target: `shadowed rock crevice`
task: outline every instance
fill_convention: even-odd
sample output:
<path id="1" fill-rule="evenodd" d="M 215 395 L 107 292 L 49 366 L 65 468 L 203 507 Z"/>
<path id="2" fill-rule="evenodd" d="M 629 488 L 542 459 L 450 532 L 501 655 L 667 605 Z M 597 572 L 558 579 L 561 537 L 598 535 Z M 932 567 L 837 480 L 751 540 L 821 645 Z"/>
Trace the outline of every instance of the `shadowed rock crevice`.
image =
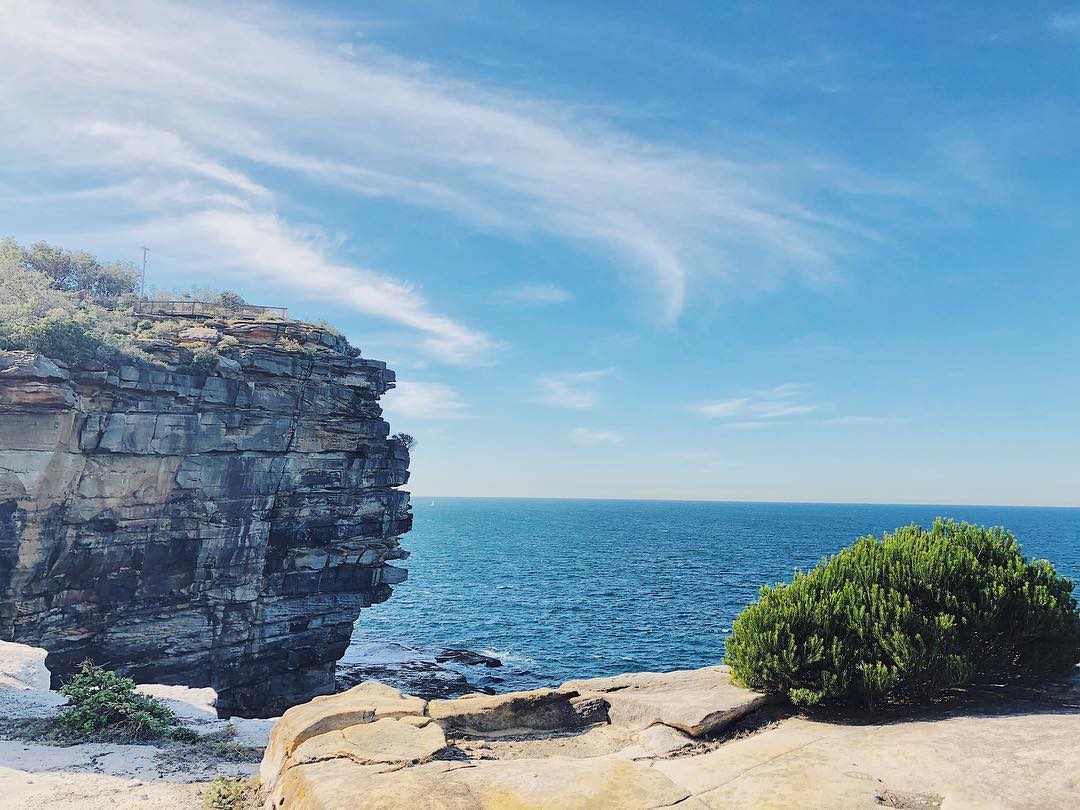
<path id="1" fill-rule="evenodd" d="M 0 638 L 46 647 L 56 681 L 88 657 L 142 681 L 215 687 L 223 713 L 272 714 L 334 688 L 335 662 L 345 653 L 359 610 L 385 600 L 407 573 L 390 562 L 407 557 L 398 540 L 412 526 L 406 484 L 409 451 L 392 439 L 378 403 L 395 378 L 382 362 L 360 358 L 340 336 L 297 322 L 209 321 L 172 341 L 146 342 L 158 365 L 64 361 L 20 352 L 0 353 Z M 201 343 L 217 335 L 220 357 L 205 373 L 194 374 L 185 334 Z"/>

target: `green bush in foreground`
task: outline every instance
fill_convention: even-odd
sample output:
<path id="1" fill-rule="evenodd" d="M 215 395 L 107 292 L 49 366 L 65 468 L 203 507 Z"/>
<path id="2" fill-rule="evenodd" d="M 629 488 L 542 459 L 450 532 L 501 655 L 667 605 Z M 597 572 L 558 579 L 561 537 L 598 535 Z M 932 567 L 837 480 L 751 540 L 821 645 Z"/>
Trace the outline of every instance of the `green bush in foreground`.
<path id="1" fill-rule="evenodd" d="M 1059 576 L 1047 561 L 1027 562 L 1009 531 L 938 519 L 929 531 L 913 525 L 879 538 L 866 537 L 807 572 L 797 572 L 792 583 L 761 588 L 759 600 L 745 608 L 734 624 L 725 659 L 737 680 L 754 689 L 784 693 L 798 705 L 827 704 L 864 707 L 928 701 L 948 689 L 993 675 L 1038 675 L 1068 671 L 1080 658 L 1080 619 L 1071 581 Z"/>
<path id="2" fill-rule="evenodd" d="M 189 742 L 198 736 L 193 730 L 178 725 L 176 717 L 164 703 L 152 697 L 136 692 L 134 681 L 88 662 L 83 664 L 79 673 L 61 687 L 60 692 L 69 698 L 69 703 L 57 720 L 62 730 L 73 736 L 86 737 L 109 735 L 140 739 L 167 737 Z"/>

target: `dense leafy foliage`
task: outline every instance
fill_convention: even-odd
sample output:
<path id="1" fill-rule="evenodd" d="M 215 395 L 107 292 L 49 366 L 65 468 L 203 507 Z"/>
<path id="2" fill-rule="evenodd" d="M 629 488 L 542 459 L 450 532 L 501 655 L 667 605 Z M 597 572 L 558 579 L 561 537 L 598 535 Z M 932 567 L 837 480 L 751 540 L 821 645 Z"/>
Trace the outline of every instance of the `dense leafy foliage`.
<path id="1" fill-rule="evenodd" d="M 60 692 L 69 698 L 69 703 L 57 720 L 62 729 L 74 737 L 115 736 L 137 739 L 147 739 L 164 736 L 189 741 L 195 732 L 178 725 L 176 717 L 168 707 L 159 700 L 136 691 L 134 681 L 86 661 L 75 676 L 60 688 Z"/>
<path id="2" fill-rule="evenodd" d="M 229 290 L 225 290 L 218 294 L 218 304 L 225 310 L 231 312 L 237 312 L 244 306 L 246 302 L 240 295 L 233 291 Z"/>
<path id="3" fill-rule="evenodd" d="M 132 345 L 133 317 L 130 307 L 137 281 L 135 271 L 129 266 L 117 264 L 103 265 L 87 253 L 73 253 L 39 242 L 27 250 L 8 238 L 0 241 L 0 349 L 26 349 L 54 357 L 81 360 L 97 356 L 108 357 L 120 352 L 141 358 L 141 353 Z"/>
<path id="4" fill-rule="evenodd" d="M 138 284 L 138 273 L 132 265 L 119 263 L 102 264 L 91 254 L 84 252 L 73 252 L 42 242 L 35 243 L 28 249 L 21 248 L 13 240 L 5 239 L 0 245 L 0 256 L 4 256 L 7 262 L 44 276 L 55 289 L 68 292 L 75 292 L 97 301 L 114 299 L 126 293 L 134 293 Z"/>
<path id="5" fill-rule="evenodd" d="M 761 588 L 759 599 L 739 614 L 728 642 L 726 660 L 737 680 L 754 689 L 785 693 L 796 705 L 830 704 L 874 708 L 884 704 L 928 701 L 944 691 L 992 675 L 1040 675 L 1067 671 L 1080 660 L 1080 622 L 1072 582 L 1057 575 L 1050 563 L 1024 559 L 1014 536 L 1003 528 L 988 528 L 938 519 L 929 530 L 913 525 L 879 538 L 866 537 L 805 573 L 797 572 L 792 583 Z"/>

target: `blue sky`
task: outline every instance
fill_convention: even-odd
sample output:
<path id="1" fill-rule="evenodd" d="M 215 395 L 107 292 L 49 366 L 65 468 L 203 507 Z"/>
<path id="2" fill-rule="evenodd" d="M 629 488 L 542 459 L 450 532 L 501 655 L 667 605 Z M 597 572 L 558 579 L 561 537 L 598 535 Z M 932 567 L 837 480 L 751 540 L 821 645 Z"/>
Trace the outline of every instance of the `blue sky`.
<path id="1" fill-rule="evenodd" d="M 417 435 L 412 489 L 419 494 L 1080 505 L 1080 5 L 1057 3 L 854 4 L 408 2 L 328 5 L 12 2 L 0 37 L 0 232 L 135 261 L 149 244 L 151 283 L 160 287 L 217 286 L 339 326 L 369 356 L 389 361 L 401 382 L 385 403 L 393 427 Z"/>

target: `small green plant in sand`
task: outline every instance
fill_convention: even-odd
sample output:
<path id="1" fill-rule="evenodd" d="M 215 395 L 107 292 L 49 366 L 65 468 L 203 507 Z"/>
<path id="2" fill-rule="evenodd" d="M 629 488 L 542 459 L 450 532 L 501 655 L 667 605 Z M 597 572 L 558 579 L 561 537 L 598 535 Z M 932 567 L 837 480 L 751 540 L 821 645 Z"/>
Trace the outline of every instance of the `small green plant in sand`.
<path id="1" fill-rule="evenodd" d="M 169 738 L 184 742 L 191 742 L 198 739 L 197 732 L 179 725 L 174 713 L 161 701 L 136 691 L 134 681 L 87 661 L 82 666 L 79 672 L 60 688 L 60 692 L 70 700 L 57 719 L 58 730 L 65 736 L 79 738 L 109 738 L 143 740 L 158 738 Z"/>
<path id="2" fill-rule="evenodd" d="M 204 803 L 206 807 L 215 810 L 242 810 L 248 803 L 248 799 L 251 794 L 249 781 L 244 778 L 217 776 L 209 785 L 204 796 Z"/>

